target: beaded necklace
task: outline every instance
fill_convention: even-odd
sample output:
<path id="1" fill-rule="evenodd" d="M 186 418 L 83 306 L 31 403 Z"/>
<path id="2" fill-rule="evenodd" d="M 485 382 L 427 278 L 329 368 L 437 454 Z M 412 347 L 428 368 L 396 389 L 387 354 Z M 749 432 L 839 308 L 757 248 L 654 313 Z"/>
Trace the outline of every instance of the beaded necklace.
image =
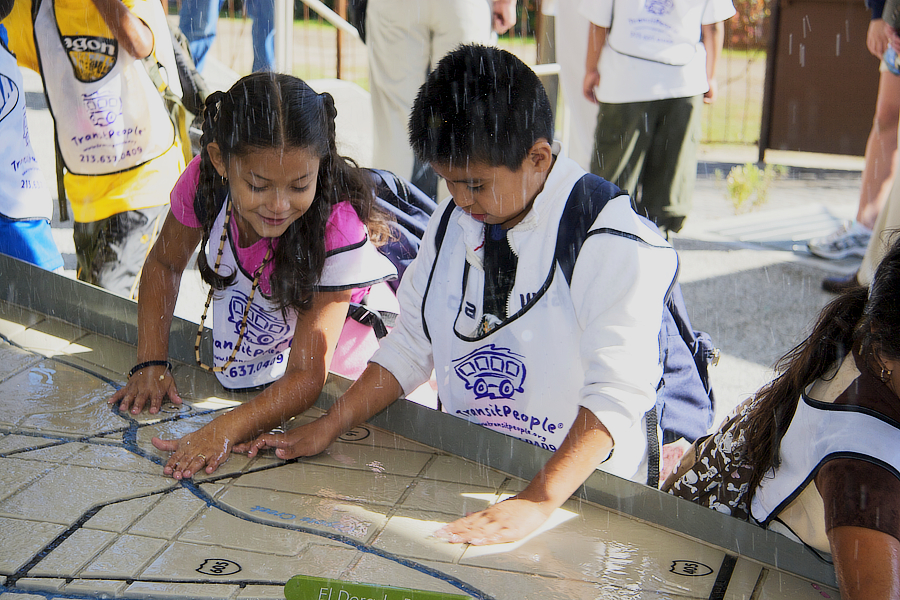
<path id="1" fill-rule="evenodd" d="M 262 263 L 254 275 L 249 296 L 243 314 L 239 330 L 238 339 L 228 360 L 221 366 L 211 366 L 203 363 L 200 357 L 200 346 L 205 319 L 214 294 L 214 288 L 210 289 L 199 324 L 195 345 L 195 353 L 197 364 L 206 371 L 217 372 L 223 372 L 233 362 L 245 336 L 250 308 L 260 281 L 261 276 L 271 257 L 272 249 L 270 244 Z M 214 267 L 214 272 L 218 274 L 232 214 L 232 204 L 229 196 L 224 223 Z"/>

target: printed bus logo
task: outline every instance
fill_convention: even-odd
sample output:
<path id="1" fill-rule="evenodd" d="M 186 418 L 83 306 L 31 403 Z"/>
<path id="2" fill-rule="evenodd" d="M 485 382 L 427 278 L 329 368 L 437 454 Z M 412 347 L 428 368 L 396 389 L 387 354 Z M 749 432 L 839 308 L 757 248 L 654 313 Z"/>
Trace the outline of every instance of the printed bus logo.
<path id="1" fill-rule="evenodd" d="M 277 338 L 281 337 L 288 331 L 289 327 L 285 322 L 251 305 L 247 319 L 247 329 L 245 334 L 246 338 L 250 343 L 261 346 L 270 346 L 274 344 Z M 235 335 L 239 334 L 241 323 L 247 303 L 247 296 L 237 292 L 232 298 L 229 305 L 229 322 L 233 323 L 235 328 Z"/>
<path id="2" fill-rule="evenodd" d="M 522 356 L 506 348 L 498 348 L 493 344 L 482 347 L 463 357 L 454 361 L 454 370 L 459 378 L 464 381 L 466 389 L 473 390 L 477 399 L 488 397 L 493 399 L 510 398 L 517 392 L 524 392 L 523 384 L 526 376 L 526 371 Z"/>
<path id="3" fill-rule="evenodd" d="M 18 103 L 20 92 L 18 87 L 12 79 L 4 75 L 0 74 L 0 122 L 6 117 Z"/>

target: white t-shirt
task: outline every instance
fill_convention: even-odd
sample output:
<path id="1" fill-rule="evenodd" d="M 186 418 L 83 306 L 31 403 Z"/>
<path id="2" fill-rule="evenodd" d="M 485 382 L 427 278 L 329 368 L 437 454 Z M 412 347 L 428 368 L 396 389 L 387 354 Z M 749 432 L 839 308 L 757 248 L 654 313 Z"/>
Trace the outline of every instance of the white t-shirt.
<path id="1" fill-rule="evenodd" d="M 600 81 L 596 94 L 599 101 L 614 104 L 696 96 L 708 91 L 706 72 L 706 51 L 700 39 L 701 26 L 726 20 L 736 13 L 732 0 L 582 0 L 579 12 L 596 25 L 610 29 L 599 63 Z"/>

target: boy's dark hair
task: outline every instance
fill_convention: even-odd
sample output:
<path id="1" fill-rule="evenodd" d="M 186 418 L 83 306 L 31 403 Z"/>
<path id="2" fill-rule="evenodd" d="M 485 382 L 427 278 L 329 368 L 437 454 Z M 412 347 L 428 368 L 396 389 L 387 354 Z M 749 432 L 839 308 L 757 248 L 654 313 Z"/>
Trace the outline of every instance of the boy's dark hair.
<path id="1" fill-rule="evenodd" d="M 542 138 L 550 142 L 553 138 L 553 115 L 548 97 L 536 74 L 513 54 L 497 48 L 478 45 L 463 45 L 443 57 L 421 87 L 413 105 L 409 123 L 410 144 L 421 162 L 445 165 L 457 165 L 473 162 L 519 170 L 533 144 Z"/>

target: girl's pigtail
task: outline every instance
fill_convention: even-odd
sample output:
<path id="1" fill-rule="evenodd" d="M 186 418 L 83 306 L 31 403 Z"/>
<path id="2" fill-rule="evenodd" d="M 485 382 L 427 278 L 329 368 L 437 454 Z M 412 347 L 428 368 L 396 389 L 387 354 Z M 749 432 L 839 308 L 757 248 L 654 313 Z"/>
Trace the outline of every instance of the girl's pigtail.
<path id="1" fill-rule="evenodd" d="M 859 334 L 858 324 L 863 316 L 867 298 L 867 288 L 857 287 L 844 293 L 823 309 L 810 334 L 806 339 L 782 357 L 775 365 L 775 371 L 781 374 L 755 394 L 753 412 L 748 418 L 744 460 L 753 467 L 749 480 L 750 488 L 753 494 L 770 468 L 776 468 L 780 463 L 780 443 L 794 416 L 801 395 L 809 384 L 828 375 L 836 363 L 850 352 Z"/>
<path id="2" fill-rule="evenodd" d="M 320 160 L 320 172 L 321 184 L 328 195 L 339 202 L 346 194 L 346 183 L 341 176 L 337 167 L 340 158 L 336 146 L 336 120 L 337 112 L 333 98 L 328 92 L 317 94 L 322 103 L 322 119 L 327 138 L 327 152 Z"/>
<path id="3" fill-rule="evenodd" d="M 222 91 L 216 91 L 208 96 L 204 109 L 204 118 L 200 143 L 201 149 L 198 187 L 194 202 L 195 212 L 202 224 L 202 239 L 198 255 L 198 269 L 203 279 L 215 289 L 222 290 L 233 282 L 235 276 L 234 272 L 226 276 L 216 273 L 207 258 L 207 248 L 211 231 L 227 195 L 227 184 L 219 174 L 212 163 L 207 150 L 208 145 L 218 140 L 217 129 L 221 104 L 226 96 Z"/>
<path id="4" fill-rule="evenodd" d="M 332 96 L 326 92 L 319 95 L 323 103 L 328 139 L 328 172 L 329 182 L 333 187 L 338 198 L 350 201 L 360 219 L 367 225 L 370 240 L 377 246 L 383 245 L 392 239 L 389 223 L 392 219 L 387 212 L 379 208 L 375 202 L 374 178 L 368 170 L 360 168 L 351 158 L 340 155 L 336 145 L 336 124 L 337 110 Z"/>

